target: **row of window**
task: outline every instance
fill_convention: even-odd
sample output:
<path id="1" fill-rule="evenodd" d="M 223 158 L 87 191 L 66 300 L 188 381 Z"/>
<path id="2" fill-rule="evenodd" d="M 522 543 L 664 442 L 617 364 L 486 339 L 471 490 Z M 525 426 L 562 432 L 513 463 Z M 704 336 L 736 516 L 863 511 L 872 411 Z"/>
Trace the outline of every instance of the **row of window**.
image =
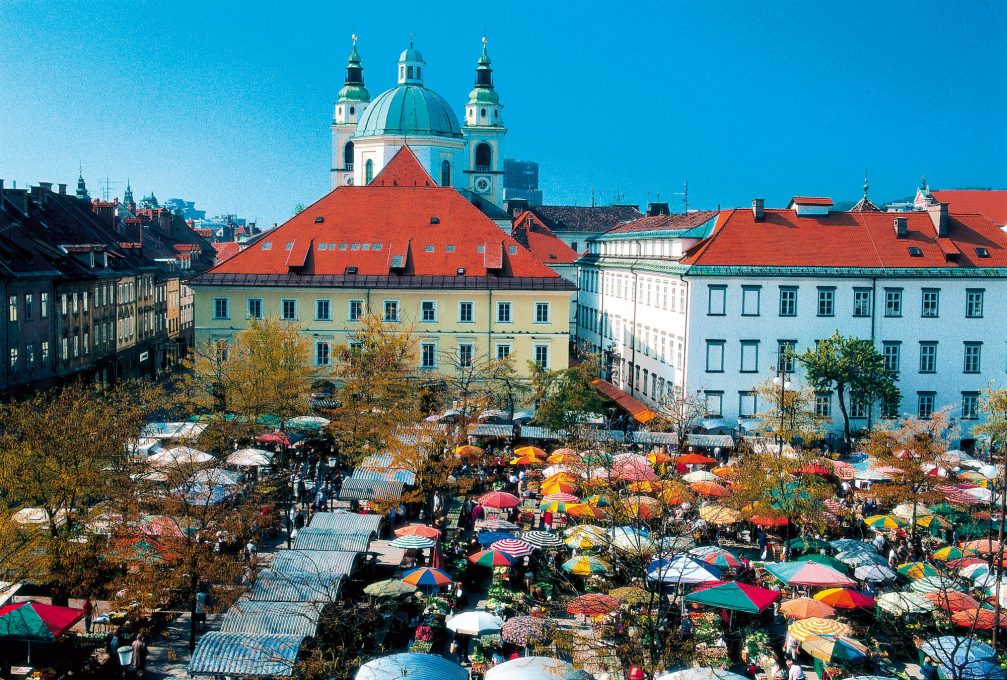
<path id="1" fill-rule="evenodd" d="M 738 396 L 738 419 L 748 419 L 757 416 L 759 407 L 757 393 L 753 391 L 739 391 Z M 976 420 L 979 416 L 979 391 L 961 392 L 961 419 L 966 420 Z M 916 415 L 920 418 L 929 418 L 934 414 L 937 393 L 933 391 L 921 391 L 916 393 Z M 716 390 L 704 390 L 706 416 L 711 417 L 722 417 L 724 392 Z M 817 416 L 831 418 L 833 414 L 833 393 L 816 393 L 814 410 Z M 852 420 L 866 420 L 870 414 L 869 403 L 851 396 L 848 406 L 848 414 Z M 893 417 L 897 415 L 900 404 L 884 403 L 882 407 L 882 417 Z"/>
<path id="2" fill-rule="evenodd" d="M 643 277 L 630 274 L 604 273 L 590 269 L 584 269 L 581 274 L 581 288 L 588 292 L 599 292 L 603 288 L 605 294 L 620 299 L 637 302 L 642 305 L 673 312 L 680 311 L 684 312 L 686 308 L 687 285 L 681 282 L 655 277 Z M 599 285 L 599 278 L 603 279 L 603 285 Z M 636 284 L 632 283 L 636 278 Z"/>
<path id="3" fill-rule="evenodd" d="M 438 301 L 426 300 L 420 303 L 420 321 L 424 323 L 438 323 Z M 386 322 L 401 322 L 401 308 L 399 300 L 383 300 L 382 319 Z M 457 305 L 457 323 L 475 323 L 475 303 L 471 301 L 459 301 Z M 284 320 L 299 320 L 298 299 L 284 298 L 280 302 L 280 317 Z M 314 321 L 333 321 L 332 308 L 330 299 L 316 299 Z M 534 322 L 538 324 L 549 324 L 551 317 L 551 306 L 549 302 L 534 302 Z M 365 313 L 365 299 L 354 299 L 347 302 L 347 321 L 358 321 Z M 496 323 L 512 323 L 513 303 L 509 301 L 497 301 L 496 306 Z M 213 298 L 213 318 L 218 320 L 230 318 L 230 298 Z M 259 298 L 247 298 L 246 318 L 263 319 L 263 300 Z"/>
<path id="4" fill-rule="evenodd" d="M 740 340 L 740 373 L 759 373 L 759 364 L 760 340 Z M 982 341 L 968 341 L 963 343 L 962 373 L 977 374 L 982 372 Z M 706 373 L 724 373 L 724 365 L 726 340 L 715 339 L 706 341 Z M 919 343 L 919 373 L 937 373 L 938 341 L 924 341 Z M 781 372 L 792 373 L 795 367 L 794 361 L 796 348 L 796 340 L 777 340 L 777 367 Z M 900 372 L 902 343 L 898 341 L 883 341 L 882 346 L 885 368 L 892 373 Z"/>
<path id="5" fill-rule="evenodd" d="M 672 334 L 638 323 L 634 329 L 631 322 L 625 322 L 620 315 L 609 316 L 608 312 L 600 314 L 596 310 L 582 305 L 578 310 L 578 326 L 612 340 L 621 340 L 623 347 L 631 351 L 635 349 L 647 356 L 653 356 L 660 361 L 679 368 L 684 368 L 684 337 Z"/>
<path id="6" fill-rule="evenodd" d="M 20 350 L 16 346 L 9 349 L 9 365 L 11 373 L 19 369 L 21 360 Z M 24 349 L 24 360 L 29 370 L 35 366 L 35 347 L 34 343 L 27 343 Z M 42 341 L 40 345 L 41 353 L 41 360 L 44 364 L 48 361 L 50 352 L 50 345 L 49 341 Z M 63 338 L 64 346 L 66 343 L 67 339 Z"/>
<path id="7" fill-rule="evenodd" d="M 8 296 L 8 321 L 14 323 L 20 320 L 31 321 L 35 318 L 35 295 L 29 292 L 22 295 L 13 294 Z M 89 311 L 89 291 L 84 291 L 79 294 L 75 292 L 61 294 L 59 304 L 62 315 Z M 164 285 L 155 286 L 151 278 L 143 278 L 139 287 L 141 296 L 155 294 L 155 302 L 167 302 L 167 289 Z M 94 287 L 93 304 L 97 308 L 114 303 L 112 299 L 112 283 Z M 124 303 L 135 302 L 135 284 L 132 282 L 118 283 L 119 300 Z M 47 318 L 49 313 L 49 292 L 40 292 L 38 309 L 40 318 Z"/>
<path id="8" fill-rule="evenodd" d="M 438 350 L 436 341 L 427 340 L 420 343 L 420 367 L 424 369 L 436 369 L 438 365 Z M 454 359 L 458 368 L 472 368 L 475 357 L 475 347 L 473 343 L 459 342 L 457 348 L 457 354 Z M 327 340 L 315 341 L 315 366 L 328 366 L 331 362 L 331 342 Z M 550 346 L 546 344 L 535 344 L 533 348 L 533 357 L 536 364 L 544 369 L 548 369 L 550 364 Z M 499 361 L 508 358 L 511 353 L 511 343 L 496 343 L 495 350 L 495 356 Z M 351 340 L 350 347 L 360 347 L 360 342 Z"/>
<path id="9" fill-rule="evenodd" d="M 742 285 L 741 316 L 760 316 L 762 287 L 757 285 Z M 836 286 L 817 286 L 816 315 L 822 317 L 836 316 Z M 904 309 L 904 290 L 900 288 L 883 288 L 883 312 L 885 317 L 902 317 Z M 797 317 L 798 303 L 798 286 L 779 286 L 779 296 L 778 315 L 782 317 Z M 727 285 L 708 285 L 708 316 L 726 316 Z M 940 288 L 925 288 L 921 290 L 920 313 L 921 318 L 938 318 L 940 305 Z M 853 317 L 870 317 L 873 313 L 872 288 L 853 288 Z M 967 289 L 965 299 L 965 318 L 983 318 L 984 289 Z"/>
<path id="10" fill-rule="evenodd" d="M 649 397 L 656 402 L 661 402 L 665 397 L 669 397 L 674 386 L 672 381 L 667 381 L 656 373 L 631 362 L 629 362 L 627 376 L 624 384 L 631 382 L 634 390 L 638 391 L 644 396 Z"/>

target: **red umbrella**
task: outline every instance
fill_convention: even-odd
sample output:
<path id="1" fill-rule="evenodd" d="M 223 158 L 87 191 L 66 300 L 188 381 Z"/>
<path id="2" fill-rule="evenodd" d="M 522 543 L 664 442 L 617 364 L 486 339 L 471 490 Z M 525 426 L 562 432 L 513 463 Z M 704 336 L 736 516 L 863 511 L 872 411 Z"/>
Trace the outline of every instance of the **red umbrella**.
<path id="1" fill-rule="evenodd" d="M 689 453 L 677 457 L 676 462 L 681 464 L 704 465 L 714 464 L 718 462 L 716 459 L 701 455 L 702 454 Z"/>
<path id="2" fill-rule="evenodd" d="M 289 446 L 290 442 L 284 432 L 273 432 L 256 437 L 255 440 L 257 443 L 270 444 L 280 444 L 284 446 Z"/>
<path id="3" fill-rule="evenodd" d="M 852 609 L 862 607 L 872 607 L 876 604 L 874 599 L 857 591 L 845 588 L 831 588 L 822 591 L 814 595 L 814 599 L 838 609 Z"/>
<path id="4" fill-rule="evenodd" d="M 789 524 L 787 517 L 776 517 L 761 515 L 755 515 L 750 518 L 750 521 L 758 526 L 764 527 L 785 526 Z"/>
<path id="5" fill-rule="evenodd" d="M 994 623 L 996 619 L 993 610 L 981 608 L 967 609 L 956 612 L 952 615 L 952 620 L 954 624 L 959 626 L 984 630 L 990 630 L 994 627 Z M 1001 628 L 1007 627 L 1007 619 L 1001 611 L 999 626 Z"/>
<path id="6" fill-rule="evenodd" d="M 620 606 L 618 601 L 606 595 L 596 593 L 592 593 L 573 598 L 567 605 L 567 611 L 573 615 L 599 616 L 611 613 L 617 611 Z"/>
<path id="7" fill-rule="evenodd" d="M 820 463 L 809 463 L 794 471 L 798 474 L 810 474 L 827 476 L 832 474 L 832 469 Z"/>
<path id="8" fill-rule="evenodd" d="M 412 536 L 417 536 L 434 540 L 438 540 L 441 534 L 440 530 L 429 526 L 418 524 L 412 524 L 398 528 L 394 532 L 397 537 Z"/>
<path id="9" fill-rule="evenodd" d="M 497 491 L 485 494 L 479 498 L 479 503 L 484 506 L 492 508 L 509 508 L 519 506 L 520 500 L 512 494 L 504 492 Z"/>
<path id="10" fill-rule="evenodd" d="M 685 597 L 686 601 L 751 613 L 762 612 L 782 596 L 780 592 L 743 583 L 730 581 L 714 581 L 700 586 Z"/>
<path id="11" fill-rule="evenodd" d="M 714 482 L 706 481 L 701 481 L 690 484 L 690 488 L 697 493 L 712 497 L 725 497 L 729 495 L 728 489 Z"/>
<path id="12" fill-rule="evenodd" d="M 952 613 L 971 609 L 975 609 L 979 607 L 979 602 L 967 594 L 958 591 L 950 590 L 942 590 L 923 594 L 925 597 L 935 604 L 939 608 Z"/>

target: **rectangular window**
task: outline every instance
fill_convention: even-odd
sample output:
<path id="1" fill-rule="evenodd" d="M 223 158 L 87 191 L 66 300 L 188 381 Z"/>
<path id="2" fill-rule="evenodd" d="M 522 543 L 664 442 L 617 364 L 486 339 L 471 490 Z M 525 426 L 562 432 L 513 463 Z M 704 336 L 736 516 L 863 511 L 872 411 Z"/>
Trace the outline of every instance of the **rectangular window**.
<path id="1" fill-rule="evenodd" d="M 496 345 L 496 358 L 499 360 L 504 360 L 510 357 L 511 349 L 511 345 L 509 344 L 501 343 Z"/>
<path id="2" fill-rule="evenodd" d="M 262 299 L 254 298 L 250 298 L 247 300 L 248 312 L 248 319 L 262 319 Z"/>
<path id="3" fill-rule="evenodd" d="M 17 366 L 19 352 L 17 348 L 10 348 L 10 369 L 15 370 Z"/>
<path id="4" fill-rule="evenodd" d="M 745 373 L 754 373 L 758 372 L 759 341 L 755 340 L 741 340 L 741 351 L 740 372 Z"/>
<path id="5" fill-rule="evenodd" d="M 49 358 L 50 347 L 48 341 L 43 341 L 41 344 L 41 359 L 43 362 L 47 362 Z"/>
<path id="6" fill-rule="evenodd" d="M 867 419 L 868 415 L 867 401 L 861 398 L 851 395 L 850 398 L 850 409 L 849 413 L 851 419 Z"/>
<path id="7" fill-rule="evenodd" d="M 896 341 L 888 342 L 882 342 L 883 347 L 884 369 L 894 374 L 898 373 L 900 369 L 900 351 L 901 343 Z"/>
<path id="8" fill-rule="evenodd" d="M 644 396 L 648 396 L 648 391 L 649 379 L 650 373 L 648 369 L 643 369 L 643 374 L 642 393 Z"/>
<path id="9" fill-rule="evenodd" d="M 742 286 L 742 316 L 760 316 L 760 306 L 761 286 Z"/>
<path id="10" fill-rule="evenodd" d="M 9 298 L 9 322 L 18 322 L 18 297 L 15 295 L 11 295 Z"/>
<path id="11" fill-rule="evenodd" d="M 358 321 L 363 315 L 363 310 L 364 300 L 350 300 L 348 304 L 348 321 Z"/>
<path id="12" fill-rule="evenodd" d="M 835 287 L 818 287 L 818 298 L 817 315 L 823 317 L 829 317 L 834 316 L 835 312 Z"/>
<path id="13" fill-rule="evenodd" d="M 964 360 L 963 373 L 981 373 L 981 355 L 982 343 L 976 342 L 966 342 L 964 345 Z"/>
<path id="14" fill-rule="evenodd" d="M 962 392 L 962 420 L 973 420 L 978 419 L 979 403 L 979 393 L 975 392 Z"/>
<path id="15" fill-rule="evenodd" d="M 821 417 L 831 417 L 832 415 L 831 393 L 818 393 L 815 397 L 815 415 Z"/>
<path id="16" fill-rule="evenodd" d="M 474 349 L 472 344 L 468 343 L 460 343 L 458 346 L 458 355 L 459 367 L 464 368 L 470 368 L 473 364 Z"/>
<path id="17" fill-rule="evenodd" d="M 74 314 L 77 314 L 79 311 L 79 301 L 78 296 L 75 291 L 72 295 L 72 309 Z"/>
<path id="18" fill-rule="evenodd" d="M 86 290 L 82 294 L 83 311 L 88 313 L 88 300 L 89 294 Z"/>
<path id="19" fill-rule="evenodd" d="M 83 347 L 83 352 L 86 356 L 89 351 L 89 332 L 84 330 L 82 343 Z"/>
<path id="20" fill-rule="evenodd" d="M 724 354 L 725 340 L 708 340 L 706 344 L 706 372 L 711 373 L 720 373 L 724 371 Z"/>
<path id="21" fill-rule="evenodd" d="M 511 323 L 511 302 L 497 302 L 497 323 Z"/>
<path id="22" fill-rule="evenodd" d="M 229 319 L 229 298 L 214 298 L 214 319 Z M 64 303 L 65 301 L 65 295 L 64 297 Z"/>
<path id="23" fill-rule="evenodd" d="M 920 342 L 920 373 L 936 373 L 936 362 L 937 342 Z"/>
<path id="24" fill-rule="evenodd" d="M 24 319 L 27 321 L 32 321 L 34 313 L 33 304 L 33 293 L 26 293 L 24 299 Z M 30 359 L 28 363 L 31 363 Z"/>
<path id="25" fill-rule="evenodd" d="M 397 300 L 384 300 L 384 315 L 383 320 L 386 322 L 399 322 L 399 306 Z"/>
<path id="26" fill-rule="evenodd" d="M 885 317 L 902 317 L 902 288 L 885 288 Z"/>
<path id="27" fill-rule="evenodd" d="M 535 323 L 542 324 L 549 323 L 550 317 L 550 303 L 546 302 L 535 302 Z"/>
<path id="28" fill-rule="evenodd" d="M 739 419 L 753 418 L 757 412 L 757 399 L 755 391 L 743 391 L 739 393 Z"/>
<path id="29" fill-rule="evenodd" d="M 888 419 L 893 419 L 897 417 L 900 404 L 899 399 L 892 397 L 883 398 L 881 402 L 881 417 Z"/>
<path id="30" fill-rule="evenodd" d="M 297 301 L 294 299 L 281 299 L 281 318 L 284 320 L 297 320 Z"/>
<path id="31" fill-rule="evenodd" d="M 795 356 L 796 340 L 778 340 L 778 371 L 784 373 L 793 373 L 795 366 Z"/>
<path id="32" fill-rule="evenodd" d="M 458 321 L 461 323 L 470 323 L 474 322 L 474 303 L 470 301 L 463 301 L 458 303 Z"/>
<path id="33" fill-rule="evenodd" d="M 433 323 L 437 321 L 437 305 L 436 301 L 429 300 L 421 301 L 421 310 L 420 320 L 424 323 Z"/>
<path id="34" fill-rule="evenodd" d="M 549 345 L 534 345 L 534 360 L 536 365 L 543 369 L 549 369 Z"/>
<path id="35" fill-rule="evenodd" d="M 40 296 L 40 314 L 41 318 L 48 318 L 48 310 L 49 294 L 46 292 L 42 292 Z"/>
<path id="36" fill-rule="evenodd" d="M 917 392 L 918 400 L 918 417 L 922 419 L 927 419 L 931 417 L 934 411 L 935 393 L 931 392 Z"/>
<path id="37" fill-rule="evenodd" d="M 966 318 L 980 318 L 983 316 L 984 294 L 984 289 L 968 289 L 966 292 Z"/>
<path id="38" fill-rule="evenodd" d="M 722 417 L 723 407 L 723 391 L 705 391 L 705 417 L 716 418 Z"/>
<path id="39" fill-rule="evenodd" d="M 921 305 L 921 317 L 926 318 L 937 318 L 939 314 L 939 289 L 926 288 L 922 290 Z"/>
<path id="40" fill-rule="evenodd" d="M 331 321 L 331 301 L 328 299 L 316 299 L 316 310 L 315 319 L 321 321 Z"/>
<path id="41" fill-rule="evenodd" d="M 726 286 L 720 285 L 710 285 L 708 288 L 708 315 L 713 316 L 722 316 L 726 314 Z"/>
<path id="42" fill-rule="evenodd" d="M 330 345 L 328 341 L 317 341 L 315 344 L 315 366 L 328 366 L 330 363 Z"/>
<path id="43" fill-rule="evenodd" d="M 436 344 L 432 342 L 423 342 L 421 345 L 421 368 L 436 368 Z"/>
<path id="44" fill-rule="evenodd" d="M 34 344 L 29 342 L 26 346 L 26 359 L 29 366 L 30 367 L 34 366 L 35 361 L 35 357 Z"/>
<path id="45" fill-rule="evenodd" d="M 856 317 L 867 317 L 871 316 L 871 289 L 858 288 L 854 290 L 854 306 L 853 315 Z"/>

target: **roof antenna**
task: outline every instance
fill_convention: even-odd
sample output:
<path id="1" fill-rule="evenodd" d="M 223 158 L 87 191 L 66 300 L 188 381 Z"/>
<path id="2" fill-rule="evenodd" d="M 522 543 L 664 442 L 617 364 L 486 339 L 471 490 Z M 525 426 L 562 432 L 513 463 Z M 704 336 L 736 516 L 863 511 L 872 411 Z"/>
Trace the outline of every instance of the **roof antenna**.
<path id="1" fill-rule="evenodd" d="M 410 37 L 410 48 L 413 48 L 413 46 L 415 34 L 414 32 L 410 31 L 409 35 Z"/>

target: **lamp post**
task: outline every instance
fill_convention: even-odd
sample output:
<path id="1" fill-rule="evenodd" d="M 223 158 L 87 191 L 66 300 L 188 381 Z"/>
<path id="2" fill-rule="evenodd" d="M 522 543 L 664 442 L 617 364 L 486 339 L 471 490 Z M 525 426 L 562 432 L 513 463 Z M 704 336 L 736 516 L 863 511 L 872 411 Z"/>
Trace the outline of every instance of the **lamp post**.
<path id="1" fill-rule="evenodd" d="M 785 425 L 786 405 L 785 401 L 787 390 L 792 389 L 793 385 L 788 379 L 788 375 L 785 355 L 781 355 L 777 368 L 777 374 L 773 379 L 773 384 L 780 388 L 779 397 L 779 407 L 780 421 L 777 436 L 780 456 L 782 457 L 784 440 L 783 433 Z"/>

